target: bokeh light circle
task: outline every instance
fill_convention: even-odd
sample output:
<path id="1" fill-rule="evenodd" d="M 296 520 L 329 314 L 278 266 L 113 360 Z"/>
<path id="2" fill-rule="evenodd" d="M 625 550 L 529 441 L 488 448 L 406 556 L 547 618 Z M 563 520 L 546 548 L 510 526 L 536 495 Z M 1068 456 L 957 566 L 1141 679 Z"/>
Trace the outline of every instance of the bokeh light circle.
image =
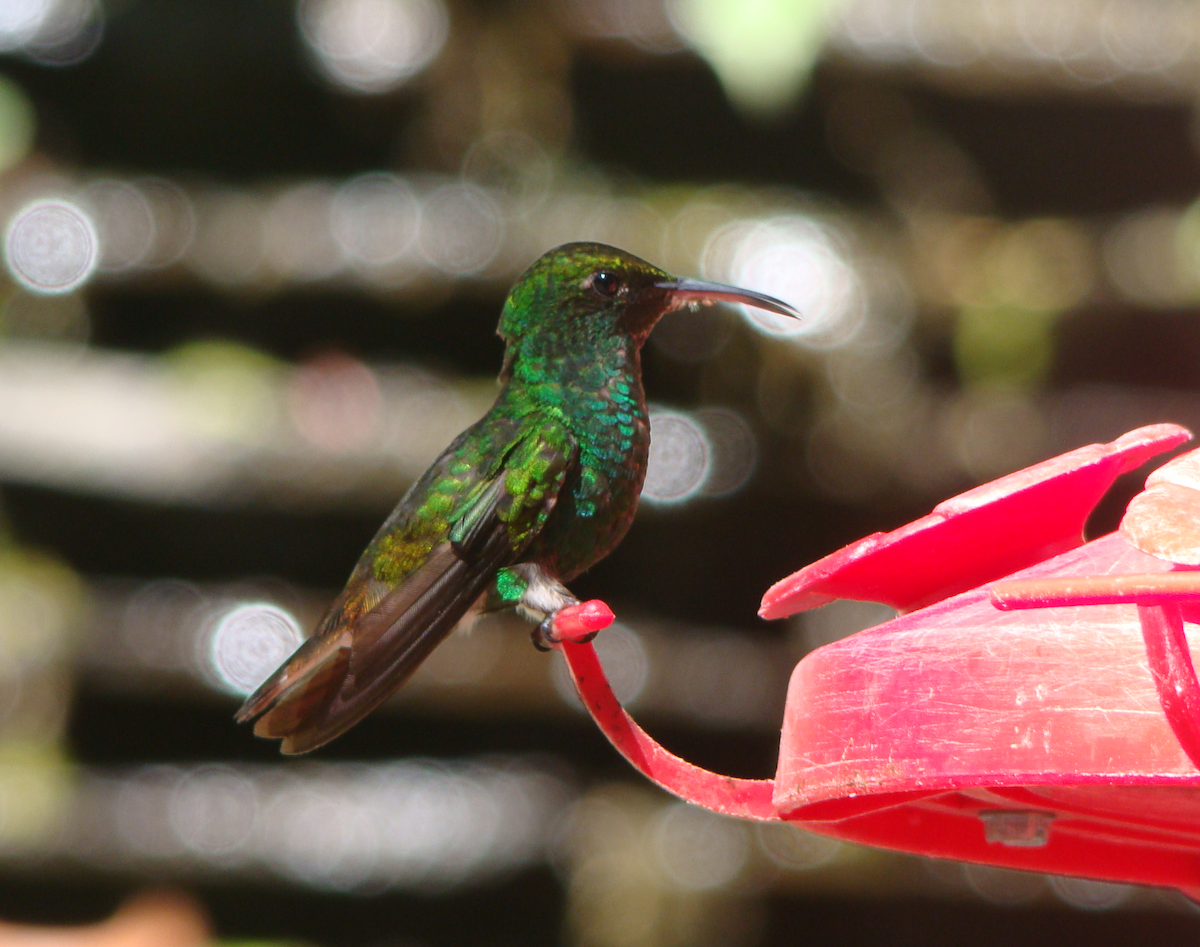
<path id="1" fill-rule="evenodd" d="M 92 214 L 99 231 L 103 236 L 101 250 L 98 255 L 97 266 L 101 271 L 116 273 L 136 268 L 152 252 L 156 239 L 156 223 L 150 203 L 137 186 L 125 181 L 102 179 L 93 182 L 79 194 L 80 201 Z"/>
<path id="2" fill-rule="evenodd" d="M 1046 890 L 1046 879 L 1043 875 L 986 865 L 971 864 L 964 866 L 964 873 L 971 888 L 985 900 L 993 904 L 1010 906 L 1030 903 L 1039 899 Z"/>
<path id="3" fill-rule="evenodd" d="M 603 665 L 614 694 L 623 705 L 634 708 L 650 677 L 650 657 L 642 640 L 631 628 L 616 621 L 596 637 L 594 647 Z M 566 704 L 579 711 L 584 711 L 565 661 L 560 657 L 551 664 L 551 679 L 556 691 Z"/>
<path id="4" fill-rule="evenodd" d="M 330 278 L 340 270 L 344 263 L 343 253 L 331 231 L 331 208 L 333 189 L 322 182 L 312 182 L 283 189 L 271 200 L 266 209 L 264 218 L 265 260 L 278 275 L 297 282 Z"/>
<path id="5" fill-rule="evenodd" d="M 662 869 L 673 884 L 687 891 L 712 891 L 732 884 L 747 866 L 750 850 L 750 842 L 746 827 L 734 819 L 717 815 L 686 803 L 671 803 L 657 820 L 655 835 L 655 849 Z"/>
<path id="6" fill-rule="evenodd" d="M 234 693 L 245 694 L 253 690 L 297 648 L 303 639 L 298 624 L 292 615 L 280 607 L 269 603 L 256 602 L 240 604 L 228 610 L 213 623 L 208 652 L 210 669 L 221 686 Z"/>
<path id="7" fill-rule="evenodd" d="M 1133 886 L 1082 878 L 1059 876 L 1049 876 L 1050 888 L 1059 899 L 1076 908 L 1091 911 L 1105 911 L 1120 907 L 1132 898 L 1136 890 Z"/>
<path id="8" fill-rule="evenodd" d="M 0 50 L 6 51 L 19 48 L 28 44 L 36 37 L 50 13 L 53 5 L 51 0 L 5 0 L 0 6 Z"/>
<path id="9" fill-rule="evenodd" d="M 395 88 L 430 64 L 444 46 L 449 30 L 449 15 L 440 0 L 308 0 L 298 7 L 302 31 L 319 65 L 329 78 L 345 88 L 362 93 L 381 93 Z"/>
<path id="10" fill-rule="evenodd" d="M 85 213 L 76 205 L 63 201 L 48 200 L 31 203 L 18 213 L 8 228 L 5 250 L 7 265 L 14 278 L 31 291 L 41 293 L 55 293 L 68 292 L 83 284 L 92 274 L 98 262 L 98 241 L 94 225 Z"/>
<path id="11" fill-rule="evenodd" d="M 331 221 L 334 238 L 349 261 L 355 266 L 378 267 L 394 262 L 410 250 L 415 243 L 420 223 L 421 207 L 420 202 L 409 185 L 397 176 L 381 173 L 373 173 L 350 179 L 336 190 L 331 207 Z"/>
<path id="12" fill-rule="evenodd" d="M 812 347 L 834 347 L 850 340 L 861 324 L 863 312 L 862 292 L 855 272 L 828 228 L 810 217 L 788 215 L 762 220 L 738 220 L 714 232 L 703 252 L 703 266 L 706 277 L 765 293 L 790 303 L 800 311 L 802 318 L 797 320 L 751 307 L 741 306 L 745 319 L 757 330 L 768 335 L 793 337 Z"/>
<path id="13" fill-rule="evenodd" d="M 171 790 L 167 804 L 167 817 L 172 830 L 186 849 L 202 859 L 234 859 L 252 844 L 259 806 L 257 787 L 251 779 L 230 767 L 221 765 L 206 765 L 185 775 Z"/>
<path id="14" fill-rule="evenodd" d="M 701 489 L 705 496 L 716 497 L 727 496 L 740 490 L 752 477 L 758 462 L 758 440 L 742 415 L 728 408 L 706 407 L 695 412 L 695 420 L 700 424 L 710 446 L 710 462 L 707 476 Z"/>
<path id="15" fill-rule="evenodd" d="M 369 367 L 357 360 L 341 353 L 329 353 L 309 360 L 296 367 L 287 388 L 287 403 L 293 423 L 307 442 L 320 450 L 335 453 L 344 453 L 368 448 L 379 431 L 382 417 L 383 403 L 377 379 Z"/>
<path id="16" fill-rule="evenodd" d="M 45 14 L 41 19 L 33 36 L 24 45 L 23 53 L 38 64 L 61 67 L 78 64 L 92 55 L 100 45 L 105 31 L 104 9 L 99 0 L 44 0 Z"/>
<path id="17" fill-rule="evenodd" d="M 711 448 L 705 432 L 699 423 L 685 414 L 656 409 L 650 413 L 651 442 L 646 476 L 641 496 L 652 503 L 663 504 L 681 503 L 693 498 L 702 490 L 709 472 L 711 456 Z"/>
<path id="18" fill-rule="evenodd" d="M 481 271 L 491 263 L 501 249 L 504 233 L 504 224 L 499 206 L 486 190 L 469 184 L 449 184 L 430 195 L 424 206 L 420 231 L 420 246 L 425 257 L 432 266 L 450 276 L 467 276 Z"/>
<path id="19" fill-rule="evenodd" d="M 793 871 L 810 870 L 822 867 L 834 860 L 844 849 L 843 842 L 802 829 L 788 823 L 758 823 L 756 827 L 757 840 L 760 846 L 774 864 L 782 868 Z"/>

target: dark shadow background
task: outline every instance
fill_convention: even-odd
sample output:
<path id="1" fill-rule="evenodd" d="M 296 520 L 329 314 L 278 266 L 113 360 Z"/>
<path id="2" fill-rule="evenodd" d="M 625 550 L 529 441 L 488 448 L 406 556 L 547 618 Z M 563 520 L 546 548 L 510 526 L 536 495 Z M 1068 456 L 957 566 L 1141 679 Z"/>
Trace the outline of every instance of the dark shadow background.
<path id="1" fill-rule="evenodd" d="M 944 209 L 1006 221 L 1062 215 L 1091 225 L 1157 205 L 1182 206 L 1200 192 L 1192 107 L 1177 100 L 1137 101 L 1108 88 L 1082 92 L 1046 83 L 982 91 L 949 68 L 932 81 L 915 69 L 887 68 L 834 54 L 821 61 L 797 104 L 764 121 L 736 110 L 710 68 L 693 53 L 648 54 L 618 40 L 595 40 L 558 25 L 563 52 L 560 89 L 570 103 L 572 128 L 555 159 L 634 186 L 732 184 L 810 194 L 843 212 L 901 225 L 894 181 L 868 162 L 847 159 L 831 138 L 832 111 L 850 94 L 905 104 L 923 133 L 946 143 L 987 187 L 988 206 Z M 0 72 L 25 92 L 37 113 L 36 159 L 89 174 L 139 175 L 258 188 L 300 178 L 338 180 L 375 169 L 456 174 L 459 159 L 437 122 L 450 77 L 437 67 L 394 93 L 365 97 L 340 91 L 315 72 L 298 37 L 293 6 L 282 0 L 132 0 L 111 4 L 99 48 L 81 63 L 51 67 L 16 53 L 0 59 Z M 789 633 L 754 618 L 761 592 L 779 577 L 869 532 L 894 528 L 980 477 L 958 468 L 926 488 L 889 482 L 863 496 L 827 490 L 801 470 L 821 369 L 797 369 L 796 431 L 780 433 L 749 412 L 764 455 L 756 477 L 734 496 L 642 515 L 623 546 L 574 585 L 580 597 L 601 596 L 628 610 L 780 641 Z M 494 375 L 502 349 L 493 333 L 506 279 L 455 285 L 429 303 L 328 284 L 233 294 L 186 276 L 97 280 L 86 289 L 91 347 L 154 357 L 195 339 L 230 339 L 290 363 L 333 350 L 373 363 L 415 362 L 458 377 Z M 4 511 L 16 542 L 51 552 L 88 580 L 173 576 L 209 583 L 266 575 L 327 594 L 339 587 L 386 508 L 281 509 L 158 504 L 14 481 L 3 488 Z M 537 945 L 567 942 L 563 877 L 544 867 L 435 896 L 333 894 L 259 881 L 177 881 L 200 897 L 221 939 L 302 941 L 330 945 Z M 1177 906 L 1094 915 L 1043 902 L 1025 909 L 989 905 L 970 895 L 879 898 L 847 890 L 774 890 L 765 898 L 748 943 L 922 944 L 1126 944 L 1132 938 L 1169 942 L 1195 935 L 1199 920 Z M 1200 334 L 1189 304 L 1149 312 L 1098 288 L 1053 325 L 1051 366 L 1033 398 L 1092 384 L 1171 391 L 1186 400 L 1200 381 Z M 160 693 L 116 693 L 83 675 L 75 689 L 65 736 L 70 759 L 87 766 L 210 761 L 273 762 L 277 750 L 231 723 L 232 702 L 180 700 Z M 409 755 L 452 758 L 501 752 L 548 754 L 567 762 L 581 787 L 633 777 L 587 721 L 558 715 L 447 716 L 420 708 L 371 718 L 321 753 L 327 760 L 377 760 Z M 98 921 L 151 879 L 114 872 L 56 870 L 18 862 L 0 866 L 0 918 L 58 924 Z M 669 720 L 654 731 L 670 747 L 721 772 L 764 777 L 773 770 L 778 738 L 769 728 L 729 733 Z M 952 395 L 962 390 L 946 305 L 920 298 L 911 339 L 923 383 Z M 685 408 L 707 403 L 705 368 L 683 364 L 650 345 L 644 375 L 654 401 Z M 451 6 L 452 30 L 485 31 L 533 4 L 460 0 Z M 729 350 L 753 374 L 761 354 L 748 343 Z M 1102 510 L 1095 532 L 1115 526 L 1120 505 Z"/>

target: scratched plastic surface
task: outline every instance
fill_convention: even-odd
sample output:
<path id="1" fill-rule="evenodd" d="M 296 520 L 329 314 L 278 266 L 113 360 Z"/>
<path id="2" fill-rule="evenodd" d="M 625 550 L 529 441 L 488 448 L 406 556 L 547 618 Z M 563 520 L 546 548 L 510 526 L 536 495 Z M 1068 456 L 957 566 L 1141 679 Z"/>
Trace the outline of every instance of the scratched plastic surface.
<path id="1" fill-rule="evenodd" d="M 855 793 L 954 788 L 995 776 L 1010 782 L 1092 780 L 1150 769 L 1163 778 L 1197 775 L 1166 722 L 1150 675 L 1136 605 L 1046 608 L 1033 611 L 1000 611 L 990 602 L 986 588 L 969 592 L 818 649 L 797 666 L 790 682 L 775 800 L 785 811 Z M 1134 549 L 1115 533 L 1020 573 L 1022 577 L 1166 572 L 1172 565 Z"/>
<path id="2" fill-rule="evenodd" d="M 985 586 L 971 589 L 815 651 L 797 666 L 790 685 L 773 800 L 781 815 L 845 839 L 944 857 L 1117 880 L 1170 885 L 1194 892 L 1200 885 L 1200 773 L 1180 744 L 1163 710 L 1150 668 L 1137 605 L 1059 606 L 1017 612 L 996 609 Z M 1162 427 L 1134 432 L 1108 445 L 1095 445 L 1028 469 L 940 505 L 968 514 L 927 523 L 917 541 L 909 527 L 896 531 L 910 555 L 906 575 L 944 554 L 959 557 L 957 567 L 986 583 L 1000 577 L 991 570 L 1013 552 L 965 553 L 959 527 L 966 525 L 979 543 L 1021 543 L 1010 522 L 999 533 L 975 529 L 993 520 L 963 502 L 985 494 L 992 513 L 1035 518 L 1039 504 L 1070 511 L 1031 531 L 1035 548 L 1069 542 L 1088 515 L 1070 499 L 1082 481 L 1092 504 L 1119 470 L 1164 449 L 1178 434 Z M 1188 528 L 1200 499 L 1187 477 L 1200 469 L 1200 455 L 1193 452 L 1166 465 L 1131 504 L 1121 531 L 1030 565 L 1006 578 L 1154 576 L 1189 568 L 1187 552 L 1200 538 Z M 815 582 L 853 598 L 869 598 L 873 571 L 894 568 L 896 559 L 871 555 L 848 572 L 798 573 L 786 591 L 791 607 L 816 601 L 805 586 Z M 954 563 L 943 563 L 915 587 L 934 598 L 955 584 Z M 1025 815 L 1038 831 L 1006 836 L 1004 820 Z M 1082 460 L 1090 474 L 1083 481 L 1069 467 Z M 1191 489 L 1188 508 L 1179 510 L 1180 489 Z M 1185 625 L 1193 646 L 1200 644 L 1200 629 Z"/>
<path id="3" fill-rule="evenodd" d="M 650 778 L 681 797 L 722 812 L 757 819 L 786 819 L 830 836 L 905 851 L 1016 868 L 1175 887 L 1200 896 L 1200 745 L 1200 686 L 1188 651 L 1200 645 L 1200 583 L 1193 579 L 1200 542 L 1200 451 L 1182 456 L 1159 470 L 1130 505 L 1120 531 L 1081 546 L 1081 528 L 1093 505 L 1117 476 L 1187 438 L 1186 430 L 1160 424 L 1050 460 L 954 498 L 909 526 L 856 543 L 776 584 L 764 598 L 764 614 L 785 615 L 841 597 L 885 601 L 911 613 L 819 649 L 796 666 L 789 690 L 776 780 L 733 780 L 705 771 L 663 751 L 617 704 L 589 644 L 564 647 L 586 705 L 619 749 Z"/>
<path id="4" fill-rule="evenodd" d="M 1105 878 L 1189 887 L 1200 886 L 1200 774 L 1181 747 L 1163 713 L 1149 668 L 1135 605 L 1109 605 L 1002 612 L 993 607 L 985 590 L 974 590 L 815 651 L 796 667 L 789 691 L 773 802 L 782 815 L 793 820 L 820 820 L 822 829 L 843 838 L 939 856 Z M 1023 577 L 1167 572 L 1174 566 L 1135 549 L 1114 533 L 1018 574 Z M 1054 816 L 1043 846 L 1005 845 L 985 840 L 985 813 L 1041 811 Z M 1192 851 L 1180 858 L 1185 838 Z M 1200 646 L 1200 629 L 1190 643 Z"/>

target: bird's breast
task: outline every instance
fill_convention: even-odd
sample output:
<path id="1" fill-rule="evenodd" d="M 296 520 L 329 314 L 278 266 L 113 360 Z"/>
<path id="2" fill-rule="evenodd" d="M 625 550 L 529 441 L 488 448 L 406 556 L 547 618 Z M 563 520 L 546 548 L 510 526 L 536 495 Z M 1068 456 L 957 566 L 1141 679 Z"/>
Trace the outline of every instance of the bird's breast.
<path id="1" fill-rule="evenodd" d="M 578 470 L 565 485 L 551 522 L 547 522 L 544 547 L 554 571 L 566 581 L 608 554 L 622 539 L 633 520 L 646 471 L 650 439 L 648 416 L 640 386 L 620 379 L 605 386 L 571 415 L 570 425 L 578 446 Z"/>

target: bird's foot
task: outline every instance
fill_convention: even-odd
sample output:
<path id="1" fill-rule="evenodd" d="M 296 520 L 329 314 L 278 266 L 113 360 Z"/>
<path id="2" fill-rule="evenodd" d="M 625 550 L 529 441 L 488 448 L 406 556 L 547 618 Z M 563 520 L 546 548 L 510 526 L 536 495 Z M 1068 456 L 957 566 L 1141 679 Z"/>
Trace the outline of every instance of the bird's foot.
<path id="1" fill-rule="evenodd" d="M 615 617 L 613 612 L 603 601 L 596 599 L 567 606 L 550 615 L 534 629 L 531 636 L 535 647 L 544 651 L 551 650 L 563 641 L 582 643 L 592 640 L 598 632 L 611 625 Z"/>

